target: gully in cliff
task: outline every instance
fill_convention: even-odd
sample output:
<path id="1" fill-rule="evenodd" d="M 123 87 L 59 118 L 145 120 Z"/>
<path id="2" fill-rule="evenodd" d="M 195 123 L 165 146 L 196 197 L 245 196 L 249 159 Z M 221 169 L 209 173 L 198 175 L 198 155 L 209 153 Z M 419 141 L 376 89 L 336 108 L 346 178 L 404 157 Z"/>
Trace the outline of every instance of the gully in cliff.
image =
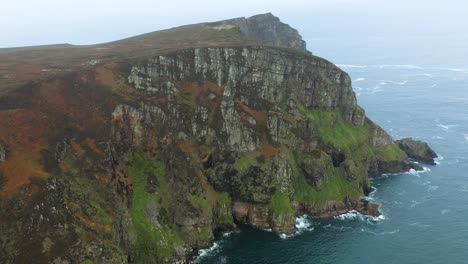
<path id="1" fill-rule="evenodd" d="M 279 233 L 294 233 L 296 216 L 306 214 L 316 217 L 331 217 L 354 210 L 369 215 L 379 216 L 378 205 L 364 199 L 371 189 L 369 178 L 418 168 L 409 158 L 430 162 L 434 155 L 424 146 L 407 141 L 395 142 L 382 128 L 370 120 L 357 104 L 349 75 L 327 60 L 311 54 L 297 31 L 270 14 L 180 27 L 101 45 L 72 47 L 62 45 L 17 51 L 33 53 L 35 69 L 48 68 L 8 84 L 8 91 L 0 93 L 0 143 L 0 173 L 3 177 L 1 209 L 12 213 L 0 215 L 1 241 L 1 263 L 23 263 L 35 259 L 45 263 L 128 263 L 170 263 L 188 260 L 198 249 L 207 247 L 213 242 L 216 233 L 234 229 L 240 222 Z M 49 65 L 49 53 L 57 57 L 56 69 Z M 0 52 L 0 61 L 9 61 L 10 52 Z M 2 156 L 3 145 L 8 146 L 8 157 Z M 15 138 L 14 134 L 29 136 Z M 65 73 L 59 68 L 71 69 Z"/>

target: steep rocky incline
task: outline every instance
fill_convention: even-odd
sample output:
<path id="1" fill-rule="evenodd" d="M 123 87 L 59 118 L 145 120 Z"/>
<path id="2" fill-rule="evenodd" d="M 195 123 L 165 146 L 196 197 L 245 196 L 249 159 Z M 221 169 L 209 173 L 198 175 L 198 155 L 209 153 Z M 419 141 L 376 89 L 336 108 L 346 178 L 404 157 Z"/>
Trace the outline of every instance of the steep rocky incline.
<path id="1" fill-rule="evenodd" d="M 363 109 L 357 105 L 349 76 L 330 62 L 304 51 L 305 45 L 296 31 L 269 14 L 246 19 L 237 19 L 208 24 L 229 35 L 234 24 L 246 35 L 260 36 L 269 45 L 216 45 L 172 50 L 151 55 L 125 56 L 96 62 L 81 69 L 16 88 L 0 98 L 0 247 L 0 263 L 24 263 L 33 259 L 39 263 L 183 263 L 191 258 L 198 249 L 209 246 L 217 232 L 235 229 L 237 224 L 244 223 L 282 233 L 295 232 L 295 216 L 306 213 L 315 217 L 330 217 L 352 210 L 378 216 L 378 205 L 364 200 L 370 190 L 369 177 L 418 168 L 384 130 L 367 118 Z M 257 30 L 276 28 L 262 36 Z M 150 38 L 146 35 L 139 39 L 145 44 Z"/>

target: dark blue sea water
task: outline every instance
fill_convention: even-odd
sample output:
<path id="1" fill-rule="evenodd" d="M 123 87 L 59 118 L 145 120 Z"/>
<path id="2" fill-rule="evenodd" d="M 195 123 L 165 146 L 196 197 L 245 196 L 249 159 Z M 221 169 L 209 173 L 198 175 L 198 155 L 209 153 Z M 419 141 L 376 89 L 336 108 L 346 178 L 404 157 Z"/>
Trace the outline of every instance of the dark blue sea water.
<path id="1" fill-rule="evenodd" d="M 329 48 L 322 48 L 324 57 L 332 60 L 351 75 L 358 102 L 366 111 L 368 116 L 389 132 L 394 138 L 411 137 L 427 141 L 441 157 L 438 166 L 426 166 L 426 172 L 387 176 L 371 181 L 376 190 L 370 197 L 380 203 L 384 218 L 376 219 L 350 214 L 325 221 L 310 219 L 299 219 L 298 223 L 301 227 L 300 234 L 284 239 L 272 233 L 244 227 L 240 231 L 220 238 L 211 249 L 202 252 L 199 263 L 377 263 L 381 264 L 400 263 L 468 263 L 468 69 L 450 67 L 450 63 L 422 62 L 414 65 L 407 61 L 394 59 L 388 54 L 379 58 L 372 58 L 368 61 L 352 64 L 352 56 L 344 57 Z M 339 64 L 341 59 L 350 64 Z"/>

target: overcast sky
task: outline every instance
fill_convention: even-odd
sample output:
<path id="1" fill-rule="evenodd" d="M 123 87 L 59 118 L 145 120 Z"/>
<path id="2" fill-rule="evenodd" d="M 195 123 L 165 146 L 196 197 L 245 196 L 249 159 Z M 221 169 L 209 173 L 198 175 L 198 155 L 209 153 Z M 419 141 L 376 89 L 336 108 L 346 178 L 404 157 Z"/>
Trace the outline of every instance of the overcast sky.
<path id="1" fill-rule="evenodd" d="M 219 20 L 242 16 L 249 16 L 260 13 L 271 12 L 297 29 L 309 43 L 315 40 L 334 39 L 341 41 L 360 38 L 390 42 L 398 42 L 407 41 L 417 43 L 432 40 L 440 45 L 447 41 L 456 42 L 460 45 L 468 44 L 468 1 L 464 0 L 234 0 L 228 1 L 214 0 L 80 0 L 16 0 L 12 1 L 2 1 L 0 14 L 0 47 L 24 46 L 56 43 L 89 44 L 100 43 L 185 24 Z"/>

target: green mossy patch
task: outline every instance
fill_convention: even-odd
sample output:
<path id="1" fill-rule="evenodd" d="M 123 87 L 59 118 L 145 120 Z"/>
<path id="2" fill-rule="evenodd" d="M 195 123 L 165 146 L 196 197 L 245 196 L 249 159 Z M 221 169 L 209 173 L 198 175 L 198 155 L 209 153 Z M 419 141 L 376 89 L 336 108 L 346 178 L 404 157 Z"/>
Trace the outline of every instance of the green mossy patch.
<path id="1" fill-rule="evenodd" d="M 146 209 L 147 204 L 153 201 L 164 208 L 171 205 L 171 195 L 168 184 L 165 178 L 164 170 L 164 165 L 159 161 L 149 159 L 141 152 L 137 152 L 133 154 L 132 178 L 134 186 L 132 205 L 130 212 L 133 225 L 133 230 L 136 236 L 136 246 L 135 251 L 137 263 L 148 263 L 161 262 L 165 259 L 169 258 L 173 255 L 175 246 L 183 244 L 177 227 L 173 224 L 163 225 L 157 226 L 151 222 L 147 214 Z M 159 189 L 153 193 L 148 193 L 146 190 L 147 180 L 150 175 L 155 176 L 158 181 Z"/>
<path id="2" fill-rule="evenodd" d="M 281 192 L 277 190 L 274 195 L 273 195 L 269 204 L 269 208 L 272 212 L 274 217 L 285 216 L 290 215 L 294 215 L 295 211 L 292 206 L 291 201 L 288 195 L 288 194 Z"/>
<path id="3" fill-rule="evenodd" d="M 232 200 L 229 194 L 225 192 L 221 193 L 217 193 L 216 197 L 217 201 L 216 200 L 217 204 L 215 214 L 214 222 L 215 226 L 222 228 L 231 228 L 235 227 L 234 220 L 232 214 Z"/>
<path id="4" fill-rule="evenodd" d="M 330 146 L 339 152 L 342 152 L 354 156 L 366 156 L 366 152 L 370 152 L 372 136 L 370 128 L 367 126 L 355 126 L 347 122 L 339 111 L 315 110 L 306 109 L 305 107 L 299 105 L 299 108 L 303 114 L 303 116 L 313 122 L 313 124 L 320 138 L 325 144 Z"/>
<path id="5" fill-rule="evenodd" d="M 374 153 L 379 160 L 390 161 L 395 161 L 402 160 L 407 158 L 407 156 L 404 151 L 399 148 L 398 145 L 394 144 L 390 144 L 388 145 L 377 147 L 376 148 L 375 146 Z"/>
<path id="6" fill-rule="evenodd" d="M 345 170 L 341 168 L 335 168 L 335 175 L 330 178 L 319 187 L 313 187 L 307 184 L 303 176 L 299 176 L 294 183 L 295 199 L 300 202 L 307 205 L 321 206 L 325 204 L 329 201 L 342 201 L 346 198 L 360 198 L 363 194 L 361 187 L 357 181 L 351 181 L 347 180 Z"/>

